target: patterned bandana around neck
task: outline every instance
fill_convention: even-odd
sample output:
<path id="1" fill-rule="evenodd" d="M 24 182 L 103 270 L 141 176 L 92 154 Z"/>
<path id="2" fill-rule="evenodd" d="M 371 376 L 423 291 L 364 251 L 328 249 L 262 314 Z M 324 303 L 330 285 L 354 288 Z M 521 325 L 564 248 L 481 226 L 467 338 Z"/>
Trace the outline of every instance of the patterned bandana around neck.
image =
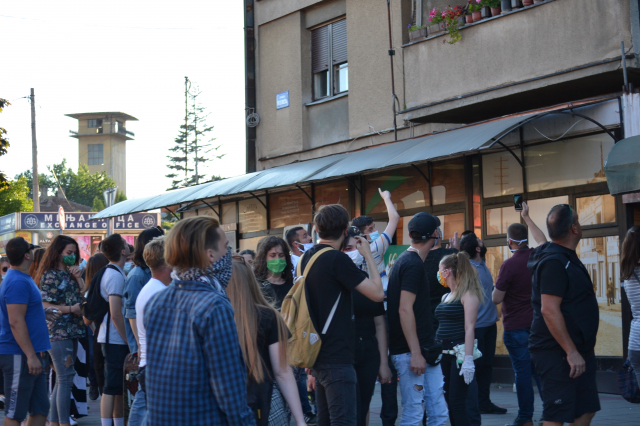
<path id="1" fill-rule="evenodd" d="M 198 281 L 209 284 L 213 287 L 219 290 L 223 290 L 228 286 L 232 271 L 232 261 L 231 248 L 227 247 L 227 254 L 205 269 L 195 268 L 190 268 L 179 272 L 174 270 L 171 275 L 174 279 L 185 281 Z"/>

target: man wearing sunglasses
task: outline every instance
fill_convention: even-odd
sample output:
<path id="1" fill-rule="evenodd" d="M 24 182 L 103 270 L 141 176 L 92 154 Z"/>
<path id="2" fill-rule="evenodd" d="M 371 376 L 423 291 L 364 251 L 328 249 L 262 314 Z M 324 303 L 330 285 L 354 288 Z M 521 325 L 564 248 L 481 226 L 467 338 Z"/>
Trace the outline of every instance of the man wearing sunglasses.
<path id="1" fill-rule="evenodd" d="M 17 426 L 30 414 L 29 424 L 33 426 L 44 426 L 50 406 L 48 396 L 46 378 L 40 353 L 47 351 L 51 348 L 41 295 L 34 281 L 29 275 L 29 269 L 33 261 L 33 251 L 36 247 L 20 237 L 9 240 L 6 249 L 10 267 L 0 288 L 0 366 L 6 378 L 13 377 L 9 385 L 5 380 L 5 425 Z"/>

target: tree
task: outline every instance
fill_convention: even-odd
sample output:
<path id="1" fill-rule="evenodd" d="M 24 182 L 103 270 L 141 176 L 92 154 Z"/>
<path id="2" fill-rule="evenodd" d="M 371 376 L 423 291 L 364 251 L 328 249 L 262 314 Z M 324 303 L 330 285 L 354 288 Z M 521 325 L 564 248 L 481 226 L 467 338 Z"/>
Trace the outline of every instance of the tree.
<path id="1" fill-rule="evenodd" d="M 93 202 L 92 207 L 92 211 L 96 212 L 100 212 L 106 208 L 106 206 L 104 202 L 103 197 L 99 196 L 95 196 Z"/>
<path id="2" fill-rule="evenodd" d="M 47 187 L 56 192 L 58 188 L 58 181 L 68 200 L 88 206 L 93 206 L 96 197 L 103 197 L 102 192 L 117 185 L 115 181 L 104 172 L 90 173 L 87 165 L 81 164 L 77 173 L 66 166 L 66 158 L 61 163 L 46 167 L 51 174 L 39 173 L 40 187 Z M 20 177 L 25 177 L 30 187 L 32 186 L 32 171 L 28 170 L 16 176 L 16 180 Z M 125 194 L 121 194 L 121 199 Z M 32 196 L 31 192 L 28 193 Z"/>
<path id="3" fill-rule="evenodd" d="M 208 113 L 198 99 L 202 93 L 197 85 L 192 91 L 188 85 L 185 89 L 185 124 L 180 125 L 180 132 L 174 140 L 175 144 L 170 150 L 171 154 L 167 156 L 169 163 L 167 167 L 173 171 L 165 176 L 172 179 L 171 189 L 195 185 L 207 181 L 202 167 L 205 163 L 214 159 L 220 159 L 226 154 L 217 154 L 219 146 L 212 148 L 211 142 L 216 138 L 210 138 L 209 133 L 215 128 L 207 123 Z M 211 180 L 220 180 L 214 175 Z M 209 155 L 214 150 L 216 154 Z M 191 85 L 187 78 L 186 83 Z"/>
<path id="4" fill-rule="evenodd" d="M 26 177 L 21 177 L 14 181 L 8 181 L 6 186 L 2 189 L 0 189 L 0 217 L 11 213 L 20 212 L 29 212 L 33 210 L 33 203 L 32 199 L 28 198 L 29 188 Z"/>
<path id="5" fill-rule="evenodd" d="M 10 145 L 8 140 L 5 136 L 7 133 L 6 129 L 0 127 L 0 156 L 7 154 L 7 151 Z M 6 188 L 10 185 L 10 181 L 8 181 L 5 174 L 0 170 L 0 190 Z M 0 113 L 2 112 L 5 106 L 12 105 L 6 99 L 0 98 Z"/>

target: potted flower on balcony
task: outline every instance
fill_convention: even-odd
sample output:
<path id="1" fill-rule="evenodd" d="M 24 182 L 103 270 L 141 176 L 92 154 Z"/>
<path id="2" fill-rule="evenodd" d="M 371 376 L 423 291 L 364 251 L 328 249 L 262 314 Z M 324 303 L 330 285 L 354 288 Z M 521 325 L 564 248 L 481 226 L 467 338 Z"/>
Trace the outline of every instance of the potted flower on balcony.
<path id="1" fill-rule="evenodd" d="M 482 0 L 481 5 L 482 3 L 482 6 L 490 8 L 491 17 L 500 15 L 501 11 L 501 0 Z"/>
<path id="2" fill-rule="evenodd" d="M 429 15 L 428 34 L 429 36 L 433 36 L 441 34 L 445 32 L 445 22 L 446 12 L 437 10 L 438 9 L 434 7 L 431 11 Z"/>
<path id="3" fill-rule="evenodd" d="M 444 22 L 446 30 L 450 37 L 449 36 L 448 44 L 454 44 L 462 38 L 459 31 L 460 27 L 464 25 L 464 8 L 461 6 L 457 6 L 453 7 L 449 6 L 443 11 L 444 18 Z"/>
<path id="4" fill-rule="evenodd" d="M 408 27 L 410 41 L 412 42 L 416 40 L 421 38 L 425 38 L 427 35 L 427 27 L 425 26 L 410 25 Z"/>
<path id="5" fill-rule="evenodd" d="M 470 14 L 472 15 L 473 21 L 473 22 L 477 22 L 483 19 L 482 14 L 482 0 L 469 0 L 467 9 Z"/>

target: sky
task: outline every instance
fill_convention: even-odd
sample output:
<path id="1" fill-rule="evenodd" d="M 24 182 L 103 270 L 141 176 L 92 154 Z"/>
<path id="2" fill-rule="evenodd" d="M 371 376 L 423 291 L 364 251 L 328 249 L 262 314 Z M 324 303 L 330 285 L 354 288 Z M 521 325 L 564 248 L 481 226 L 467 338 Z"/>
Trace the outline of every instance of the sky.
<path id="1" fill-rule="evenodd" d="M 77 131 L 77 121 L 64 114 L 100 111 L 120 111 L 138 118 L 138 122 L 127 122 L 127 130 L 135 133 L 135 140 L 127 142 L 127 195 L 129 199 L 162 193 L 170 184 L 166 157 L 184 119 L 184 76 L 198 85 L 203 93 L 200 99 L 210 113 L 209 122 L 214 128 L 210 135 L 216 139 L 213 143 L 222 147 L 217 152 L 227 154 L 223 159 L 209 162 L 205 169 L 206 175 L 216 174 L 227 177 L 245 174 L 244 73 L 243 7 L 240 1 L 194 0 L 145 2 L 137 0 L 103 2 L 62 0 L 54 2 L 49 1 L 7 0 L 0 9 L 0 97 L 13 103 L 0 114 L 0 127 L 5 127 L 11 145 L 7 155 L 0 157 L 0 168 L 10 178 L 32 167 L 30 108 L 28 97 L 31 88 L 35 89 L 36 119 L 39 173 L 64 158 L 75 171 L 78 166 L 78 140 L 69 136 L 69 130 Z"/>

